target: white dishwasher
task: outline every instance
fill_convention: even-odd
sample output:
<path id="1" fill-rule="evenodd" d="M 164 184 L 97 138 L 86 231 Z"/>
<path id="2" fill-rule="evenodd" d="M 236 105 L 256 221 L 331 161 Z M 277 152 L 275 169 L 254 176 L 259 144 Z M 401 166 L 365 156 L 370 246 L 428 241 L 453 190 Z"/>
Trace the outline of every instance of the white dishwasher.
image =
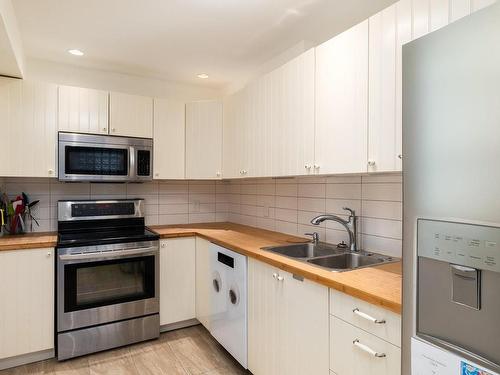
<path id="1" fill-rule="evenodd" d="M 211 299 L 212 303 L 210 314 L 211 328 L 211 333 L 216 340 L 245 368 L 247 368 L 247 257 L 217 245 L 211 244 L 209 249 L 210 253 L 210 273 L 212 277 Z"/>

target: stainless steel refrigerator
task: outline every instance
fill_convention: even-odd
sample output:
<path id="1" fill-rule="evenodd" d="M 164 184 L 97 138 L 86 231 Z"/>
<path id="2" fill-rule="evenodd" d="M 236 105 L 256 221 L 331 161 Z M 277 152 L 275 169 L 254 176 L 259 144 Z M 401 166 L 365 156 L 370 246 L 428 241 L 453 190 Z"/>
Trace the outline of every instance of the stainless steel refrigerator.
<path id="1" fill-rule="evenodd" d="M 403 53 L 403 182 L 404 186 L 403 295 L 403 375 L 500 374 L 500 4 L 496 4 L 404 46 Z"/>

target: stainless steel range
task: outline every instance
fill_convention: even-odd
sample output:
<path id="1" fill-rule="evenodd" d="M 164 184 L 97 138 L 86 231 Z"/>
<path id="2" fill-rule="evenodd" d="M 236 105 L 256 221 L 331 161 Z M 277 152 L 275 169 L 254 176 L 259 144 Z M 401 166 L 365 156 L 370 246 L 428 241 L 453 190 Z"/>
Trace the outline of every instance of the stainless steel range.
<path id="1" fill-rule="evenodd" d="M 132 343 L 159 337 L 159 247 L 158 236 L 147 229 L 144 223 L 143 199 L 132 200 L 58 201 L 58 207 L 57 286 L 57 359 L 62 360 Z"/>

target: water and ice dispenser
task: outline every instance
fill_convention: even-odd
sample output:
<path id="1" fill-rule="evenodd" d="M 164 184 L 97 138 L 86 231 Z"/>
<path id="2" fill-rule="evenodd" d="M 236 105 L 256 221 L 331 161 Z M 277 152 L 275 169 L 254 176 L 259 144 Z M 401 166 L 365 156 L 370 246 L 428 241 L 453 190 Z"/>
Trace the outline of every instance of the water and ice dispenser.
<path id="1" fill-rule="evenodd" d="M 483 365 L 500 373 L 500 227 L 434 220 L 419 219 L 417 227 L 417 253 L 418 257 L 417 268 L 417 336 L 438 346 Z"/>

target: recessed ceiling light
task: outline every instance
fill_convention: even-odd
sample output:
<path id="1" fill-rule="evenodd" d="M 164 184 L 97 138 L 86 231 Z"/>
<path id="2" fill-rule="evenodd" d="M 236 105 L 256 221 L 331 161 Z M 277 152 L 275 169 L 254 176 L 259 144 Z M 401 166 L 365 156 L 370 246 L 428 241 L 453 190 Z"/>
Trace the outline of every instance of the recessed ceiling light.
<path id="1" fill-rule="evenodd" d="M 207 79 L 209 77 L 208 74 L 202 73 L 200 74 L 198 74 L 197 77 L 201 79 Z"/>
<path id="2" fill-rule="evenodd" d="M 69 52 L 67 53 L 69 53 L 76 56 L 83 56 L 84 54 L 81 50 L 75 49 L 71 49 L 67 51 Z"/>

